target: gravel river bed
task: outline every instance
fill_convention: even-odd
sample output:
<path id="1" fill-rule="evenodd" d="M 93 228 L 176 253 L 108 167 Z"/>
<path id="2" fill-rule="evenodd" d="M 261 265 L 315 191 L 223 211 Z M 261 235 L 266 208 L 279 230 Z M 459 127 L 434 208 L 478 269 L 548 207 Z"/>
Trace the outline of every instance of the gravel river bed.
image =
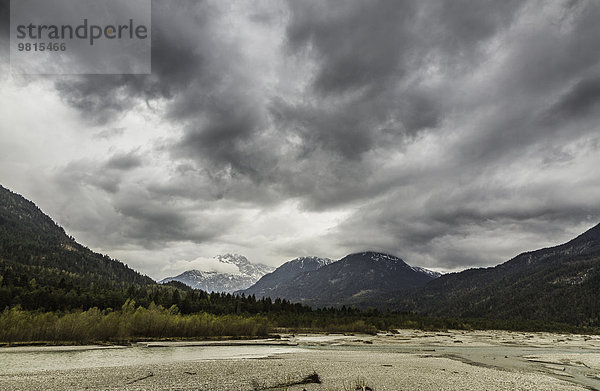
<path id="1" fill-rule="evenodd" d="M 430 332 L 400 329 L 397 333 L 373 335 L 282 335 L 282 339 L 239 341 L 217 341 L 140 343 L 127 347 L 78 346 L 74 347 L 0 347 L 0 390 L 297 390 L 596 390 L 600 390 L 600 336 L 492 331 L 462 331 Z"/>

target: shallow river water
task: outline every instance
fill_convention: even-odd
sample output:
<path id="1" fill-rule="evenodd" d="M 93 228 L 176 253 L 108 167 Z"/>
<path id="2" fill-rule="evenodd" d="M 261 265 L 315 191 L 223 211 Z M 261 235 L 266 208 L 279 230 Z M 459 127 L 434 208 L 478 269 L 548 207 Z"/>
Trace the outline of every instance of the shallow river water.
<path id="1" fill-rule="evenodd" d="M 131 347 L 96 347 L 92 346 L 80 347 L 21 347 L 0 349 L 0 375 L 23 373 L 36 373 L 45 371 L 127 366 L 133 366 L 155 364 L 166 364 L 176 362 L 206 360 L 233 359 L 254 359 L 267 357 L 277 354 L 295 352 L 303 350 L 292 346 L 263 346 L 259 345 L 211 346 L 155 346 L 139 345 Z"/>

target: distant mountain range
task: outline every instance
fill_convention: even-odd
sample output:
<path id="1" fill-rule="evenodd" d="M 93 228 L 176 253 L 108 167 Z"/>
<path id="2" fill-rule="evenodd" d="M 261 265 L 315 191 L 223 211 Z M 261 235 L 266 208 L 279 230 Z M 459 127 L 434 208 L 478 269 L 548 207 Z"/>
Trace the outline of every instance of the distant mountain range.
<path id="1" fill-rule="evenodd" d="M 192 270 L 186 271 L 174 277 L 169 277 L 160 281 L 160 283 L 166 283 L 172 281 L 179 281 L 195 289 L 200 289 L 209 292 L 221 292 L 230 293 L 247 288 L 256 282 L 267 273 L 271 272 L 274 268 L 264 265 L 251 263 L 246 257 L 236 254 L 226 254 L 215 257 L 218 262 L 225 264 L 230 264 L 234 265 L 239 269 L 238 273 L 224 273 L 213 271 L 208 271 Z"/>
<path id="2" fill-rule="evenodd" d="M 251 294 L 282 298 L 315 306 L 351 304 L 359 301 L 366 295 L 373 295 L 421 286 L 438 277 L 441 274 L 421 268 L 415 268 L 408 265 L 401 259 L 391 255 L 374 252 L 363 252 L 349 255 L 336 262 L 329 260 L 317 258 L 299 258 L 291 261 L 281 266 L 271 274 L 265 276 L 256 285 L 238 293 Z"/>
<path id="3" fill-rule="evenodd" d="M 366 252 L 351 254 L 335 262 L 327 258 L 305 257 L 291 260 L 270 273 L 271 268 L 250 263 L 244 256 L 222 255 L 217 261 L 236 265 L 239 271 L 228 276 L 218 273 L 189 271 L 173 278 L 186 283 L 209 291 L 238 292 L 247 295 L 278 297 L 315 306 L 345 305 L 418 312 L 431 315 L 461 318 L 471 317 L 538 320 L 542 322 L 556 321 L 583 326 L 600 324 L 600 224 L 565 244 L 524 253 L 496 267 L 472 269 L 444 275 L 422 268 L 410 266 L 395 256 L 374 252 Z M 196 307 L 190 307 L 191 300 L 181 301 L 181 282 L 158 285 L 150 278 L 107 256 L 96 253 L 79 244 L 30 201 L 0 185 L 0 309 L 16 305 L 33 310 L 53 310 L 68 311 L 78 308 L 119 308 L 128 297 L 146 306 L 153 302 L 168 306 L 176 302 L 189 312 L 210 306 L 208 295 L 194 293 Z"/>

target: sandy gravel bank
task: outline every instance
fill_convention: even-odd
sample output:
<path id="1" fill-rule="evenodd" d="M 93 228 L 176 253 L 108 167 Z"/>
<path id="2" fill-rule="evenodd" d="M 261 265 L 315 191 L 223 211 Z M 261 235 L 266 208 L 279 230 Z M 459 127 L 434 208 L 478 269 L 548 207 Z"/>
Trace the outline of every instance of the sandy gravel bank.
<path id="1" fill-rule="evenodd" d="M 299 344 L 299 351 L 257 359 L 188 361 L 139 365 L 0 375 L 0 389 L 7 390 L 87 389 L 104 390 L 249 390 L 267 389 L 281 383 L 298 380 L 316 371 L 323 383 L 289 387 L 288 390 L 354 390 L 358 379 L 376 390 L 586 390 L 600 388 L 600 337 L 494 332 L 470 332 L 426 333 L 418 331 L 404 331 L 396 335 L 362 336 L 289 336 L 288 341 Z"/>

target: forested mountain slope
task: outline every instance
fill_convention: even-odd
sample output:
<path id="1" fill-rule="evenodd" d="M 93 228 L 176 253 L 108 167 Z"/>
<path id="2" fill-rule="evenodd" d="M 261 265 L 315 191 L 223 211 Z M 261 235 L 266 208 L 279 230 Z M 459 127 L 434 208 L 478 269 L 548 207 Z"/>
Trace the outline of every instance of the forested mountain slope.
<path id="1" fill-rule="evenodd" d="M 600 225 L 597 225 L 576 238 L 562 245 L 521 254 L 499 266 L 481 269 L 471 269 L 458 273 L 448 274 L 430 282 L 423 287 L 409 292 L 398 292 L 384 300 L 391 308 L 403 310 L 414 310 L 432 315 L 473 317 L 533 319 L 564 322 L 581 325 L 600 324 Z"/>
<path id="2" fill-rule="evenodd" d="M 0 186 L 0 310 L 8 305 L 19 304 L 32 309 L 43 308 L 54 309 L 69 306 L 80 307 L 85 301 L 94 302 L 85 291 L 103 292 L 114 296 L 114 291 L 155 284 L 153 280 L 133 270 L 126 265 L 107 256 L 96 253 L 79 244 L 29 200 Z M 110 302 L 116 301 L 105 298 Z"/>

